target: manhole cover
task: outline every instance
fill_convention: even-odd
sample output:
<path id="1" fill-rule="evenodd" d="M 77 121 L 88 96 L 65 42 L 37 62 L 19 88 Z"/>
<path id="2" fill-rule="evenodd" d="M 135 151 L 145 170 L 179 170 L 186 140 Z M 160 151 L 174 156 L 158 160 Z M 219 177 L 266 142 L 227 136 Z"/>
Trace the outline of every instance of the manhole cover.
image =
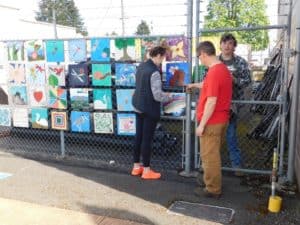
<path id="1" fill-rule="evenodd" d="M 210 221 L 222 223 L 228 223 L 232 222 L 235 211 L 233 209 L 222 207 L 197 203 L 193 203 L 181 201 L 176 201 L 170 206 L 168 211 L 169 213 L 173 213 L 179 215 L 189 216 L 201 219 L 205 219 Z"/>

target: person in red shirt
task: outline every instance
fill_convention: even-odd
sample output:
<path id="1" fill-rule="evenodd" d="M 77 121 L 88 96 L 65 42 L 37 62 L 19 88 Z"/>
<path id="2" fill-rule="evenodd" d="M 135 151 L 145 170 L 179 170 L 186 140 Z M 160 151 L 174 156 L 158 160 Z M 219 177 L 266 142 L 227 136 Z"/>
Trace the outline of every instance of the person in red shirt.
<path id="1" fill-rule="evenodd" d="M 203 82 L 190 84 L 187 87 L 187 91 L 193 88 L 197 88 L 201 89 L 197 107 L 197 117 L 198 125 L 195 133 L 200 137 L 200 154 L 202 162 L 203 174 L 203 179 L 205 186 L 203 190 L 199 187 L 195 189 L 195 194 L 207 197 L 220 198 L 222 191 L 221 157 L 220 152 L 223 137 L 224 137 L 229 119 L 229 115 L 232 95 L 232 77 L 225 64 L 218 60 L 216 56 L 216 51 L 214 45 L 208 41 L 204 41 L 199 44 L 197 48 L 197 56 L 204 66 L 208 67 L 208 72 Z"/>

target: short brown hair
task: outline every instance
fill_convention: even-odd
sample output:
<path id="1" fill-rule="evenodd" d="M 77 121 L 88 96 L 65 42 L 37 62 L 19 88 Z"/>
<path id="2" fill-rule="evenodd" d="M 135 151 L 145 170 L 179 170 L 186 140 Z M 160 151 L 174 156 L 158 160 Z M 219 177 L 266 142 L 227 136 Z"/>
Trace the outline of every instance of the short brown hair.
<path id="1" fill-rule="evenodd" d="M 149 57 L 154 57 L 160 54 L 162 56 L 166 54 L 166 48 L 165 48 L 161 46 L 157 46 L 151 49 L 149 55 L 151 56 Z"/>
<path id="2" fill-rule="evenodd" d="M 237 41 L 233 34 L 229 33 L 226 33 L 222 35 L 220 41 L 220 45 L 222 42 L 226 42 L 232 40 L 235 48 L 237 45 Z"/>
<path id="3" fill-rule="evenodd" d="M 202 43 L 201 41 L 197 47 L 196 52 L 197 50 L 197 56 L 199 56 L 201 52 L 205 52 L 206 54 L 210 56 L 215 55 L 216 55 L 216 50 L 212 42 L 208 41 L 203 41 Z"/>

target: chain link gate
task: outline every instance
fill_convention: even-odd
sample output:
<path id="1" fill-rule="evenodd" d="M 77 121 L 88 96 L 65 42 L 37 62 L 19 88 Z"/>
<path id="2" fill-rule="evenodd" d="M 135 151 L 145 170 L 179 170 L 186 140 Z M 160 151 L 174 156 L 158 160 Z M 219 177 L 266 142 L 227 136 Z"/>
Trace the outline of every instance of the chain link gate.
<path id="1" fill-rule="evenodd" d="M 33 126 L 32 110 L 30 106 L 25 106 L 28 111 L 29 128 L 0 126 L 0 148 L 8 152 L 15 154 L 21 154 L 29 157 L 34 156 L 38 159 L 42 156 L 45 158 L 59 158 L 61 159 L 89 161 L 93 163 L 87 163 L 96 166 L 110 166 L 124 168 L 130 168 L 132 165 L 132 160 L 134 136 L 118 135 L 118 128 L 117 124 L 118 118 L 118 114 L 132 114 L 132 111 L 122 111 L 118 110 L 117 101 L 117 91 L 122 90 L 132 90 L 133 87 L 128 87 L 116 84 L 116 78 L 115 67 L 117 62 L 111 62 L 112 68 L 112 84 L 109 88 L 111 92 L 112 109 L 107 111 L 93 109 L 93 90 L 98 89 L 90 83 L 87 89 L 89 94 L 89 107 L 77 110 L 72 104 L 70 91 L 72 88 L 68 83 L 68 78 L 66 75 L 66 81 L 65 90 L 67 90 L 67 106 L 66 110 L 62 110 L 48 109 L 48 117 L 50 122 L 51 111 L 66 112 L 67 120 L 71 123 L 72 111 L 86 112 L 90 113 L 91 118 L 90 127 L 91 132 L 87 133 L 71 132 L 71 124 L 68 124 L 67 130 L 60 131 L 48 129 L 34 129 Z M 182 157 L 184 145 L 184 139 L 183 132 L 185 121 L 185 116 L 177 116 L 163 115 L 156 129 L 153 145 L 152 165 L 156 168 L 170 170 L 176 170 L 183 167 Z M 113 121 L 113 134 L 99 134 L 94 132 L 93 118 L 96 112 L 107 112 L 112 113 Z M 173 35 L 171 36 L 149 36 L 148 39 L 164 40 L 168 38 L 186 38 L 181 35 Z M 177 93 L 184 93 L 184 88 L 167 88 L 166 86 L 165 91 Z M 16 107 L 6 105 L 1 103 L 0 110 L 10 110 L 12 114 Z M 10 85 L 9 83 L 1 84 L 1 88 L 5 88 L 8 96 Z M 88 61 L 82 63 L 90 66 L 98 62 Z M 140 39 L 142 36 L 131 36 L 130 38 Z M 91 39 L 82 39 L 88 43 Z M 165 74 L 162 81 L 166 82 Z M 9 118 L 11 124 L 14 118 Z M 27 89 L 30 89 L 29 85 L 26 85 Z M 89 74 L 93 73 L 90 68 Z M 62 39 L 62 41 L 67 42 L 67 40 Z M 110 39 L 115 39 L 118 37 L 114 37 Z M 54 39 L 58 41 L 61 39 Z"/>

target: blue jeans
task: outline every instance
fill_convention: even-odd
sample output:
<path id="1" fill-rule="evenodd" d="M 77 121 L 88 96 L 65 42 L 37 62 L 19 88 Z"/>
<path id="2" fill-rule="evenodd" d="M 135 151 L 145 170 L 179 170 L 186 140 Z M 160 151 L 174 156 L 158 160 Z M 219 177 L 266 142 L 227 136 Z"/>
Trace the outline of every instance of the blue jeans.
<path id="1" fill-rule="evenodd" d="M 237 121 L 236 119 L 232 119 L 229 123 L 227 128 L 226 135 L 227 146 L 229 151 L 229 155 L 231 162 L 232 167 L 235 168 L 240 168 L 242 163 L 241 160 L 241 152 L 239 148 L 238 149 L 237 133 L 236 135 L 237 125 Z"/>

